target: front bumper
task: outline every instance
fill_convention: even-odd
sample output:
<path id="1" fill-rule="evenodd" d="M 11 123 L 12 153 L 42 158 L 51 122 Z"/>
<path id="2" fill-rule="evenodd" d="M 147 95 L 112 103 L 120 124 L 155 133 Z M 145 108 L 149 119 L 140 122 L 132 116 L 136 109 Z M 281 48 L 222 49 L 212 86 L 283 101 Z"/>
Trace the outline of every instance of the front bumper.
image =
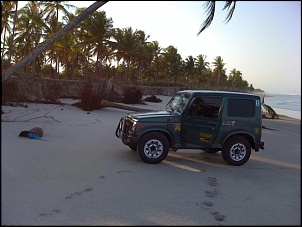
<path id="1" fill-rule="evenodd" d="M 121 139 L 124 144 L 128 146 L 136 146 L 136 145 L 138 142 L 139 138 L 134 136 L 133 132 L 130 132 L 130 129 L 132 126 L 131 122 L 127 119 L 125 118 L 127 117 L 122 117 L 120 120 L 115 132 L 116 137 Z"/>

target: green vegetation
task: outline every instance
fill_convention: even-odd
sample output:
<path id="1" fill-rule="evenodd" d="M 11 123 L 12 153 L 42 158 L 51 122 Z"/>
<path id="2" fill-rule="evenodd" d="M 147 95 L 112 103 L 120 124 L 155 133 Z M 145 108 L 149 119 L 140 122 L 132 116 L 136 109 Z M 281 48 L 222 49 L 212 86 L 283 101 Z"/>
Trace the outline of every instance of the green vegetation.
<path id="1" fill-rule="evenodd" d="M 126 28 L 114 28 L 112 18 L 107 18 L 104 11 L 95 11 L 75 28 L 63 36 L 45 51 L 39 54 L 33 61 L 29 62 L 13 76 L 23 75 L 47 78 L 79 80 L 92 82 L 107 78 L 120 85 L 175 86 L 193 89 L 223 90 L 249 92 L 254 91 L 254 87 L 245 80 L 241 71 L 233 67 L 228 74 L 221 56 L 217 56 L 211 64 L 206 59 L 206 55 L 202 54 L 195 57 L 187 56 L 184 60 L 178 52 L 177 48 L 171 45 L 165 48 L 161 47 L 157 41 L 147 41 L 149 37 L 143 30 L 134 30 L 130 27 Z M 82 12 L 85 8 L 77 8 L 74 14 L 68 9 L 72 7 L 63 1 L 29 1 L 27 5 L 16 11 L 18 1 L 1 1 L 2 18 L 1 35 L 1 53 L 2 73 L 22 59 L 38 47 L 44 41 L 52 37 L 62 28 Z M 58 11 L 63 13 L 63 20 L 59 22 Z"/>

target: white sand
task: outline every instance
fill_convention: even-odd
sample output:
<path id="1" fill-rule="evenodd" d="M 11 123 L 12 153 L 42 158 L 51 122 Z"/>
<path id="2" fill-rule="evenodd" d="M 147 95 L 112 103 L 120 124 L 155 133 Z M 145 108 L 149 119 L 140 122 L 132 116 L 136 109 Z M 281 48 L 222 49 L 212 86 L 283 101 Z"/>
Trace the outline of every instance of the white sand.
<path id="1" fill-rule="evenodd" d="M 248 163 L 238 168 L 227 165 L 222 159 L 220 153 L 207 154 L 198 150 L 183 150 L 170 154 L 161 164 L 151 165 L 142 162 L 136 154 L 115 137 L 115 132 L 119 119 L 130 111 L 111 108 L 106 108 L 89 112 L 70 105 L 30 104 L 26 107 L 2 106 L 1 125 L 1 225 L 157 225 L 301 225 L 301 188 L 300 184 L 301 170 L 300 122 L 292 121 L 265 120 L 269 127 L 277 127 L 279 131 L 263 130 L 263 138 L 266 150 L 254 153 Z M 19 132 L 40 126 L 44 131 L 43 141 L 18 137 Z M 158 110 L 163 109 L 171 97 L 157 96 L 164 101 L 160 103 L 147 103 L 147 105 L 132 105 L 141 108 Z M 72 103 L 78 100 L 64 99 L 63 103 Z"/>

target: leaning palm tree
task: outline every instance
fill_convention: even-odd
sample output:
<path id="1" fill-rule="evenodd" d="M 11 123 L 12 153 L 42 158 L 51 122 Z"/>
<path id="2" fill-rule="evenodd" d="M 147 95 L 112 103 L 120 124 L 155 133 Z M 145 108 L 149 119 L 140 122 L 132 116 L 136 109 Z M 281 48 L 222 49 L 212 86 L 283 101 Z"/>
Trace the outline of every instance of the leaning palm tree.
<path id="1" fill-rule="evenodd" d="M 82 21 L 94 12 L 100 7 L 109 1 L 97 1 L 87 8 L 69 23 L 64 27 L 58 31 L 55 35 L 44 42 L 37 48 L 35 49 L 20 61 L 4 72 L 2 76 L 2 81 L 3 81 L 9 78 L 12 74 L 20 69 L 29 62 L 34 60 L 40 53 L 44 51 L 61 37 L 65 35 L 68 32 L 75 27 Z"/>
<path id="2" fill-rule="evenodd" d="M 197 35 L 198 35 L 208 27 L 209 27 L 212 22 L 214 18 L 216 6 L 216 1 L 206 1 L 204 6 L 206 10 L 207 14 L 207 18 L 206 19 L 201 26 L 201 27 Z M 226 1 L 224 6 L 223 10 L 227 9 L 228 11 L 225 21 L 227 24 L 231 19 L 233 15 L 234 9 L 235 11 L 236 1 Z"/>

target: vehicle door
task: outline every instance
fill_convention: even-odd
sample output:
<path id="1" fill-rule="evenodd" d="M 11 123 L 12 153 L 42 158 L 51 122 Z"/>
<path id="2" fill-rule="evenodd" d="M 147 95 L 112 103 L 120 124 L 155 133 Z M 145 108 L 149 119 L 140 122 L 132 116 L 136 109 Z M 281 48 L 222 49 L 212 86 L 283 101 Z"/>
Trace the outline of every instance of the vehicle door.
<path id="1" fill-rule="evenodd" d="M 214 142 L 220 127 L 221 123 L 220 124 L 221 114 L 221 109 L 223 97 L 211 96 L 196 96 L 192 101 L 186 111 L 184 111 L 182 119 L 181 132 L 181 140 L 186 143 L 207 147 Z"/>

